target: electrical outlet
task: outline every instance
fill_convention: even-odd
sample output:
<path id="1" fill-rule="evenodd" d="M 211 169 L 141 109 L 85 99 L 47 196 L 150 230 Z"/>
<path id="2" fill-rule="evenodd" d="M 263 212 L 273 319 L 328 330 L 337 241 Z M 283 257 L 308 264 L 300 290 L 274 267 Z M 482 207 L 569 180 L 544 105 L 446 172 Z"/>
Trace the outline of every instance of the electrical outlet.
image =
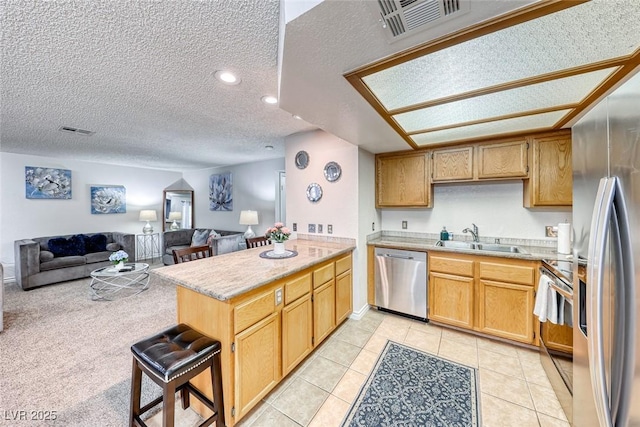
<path id="1" fill-rule="evenodd" d="M 293 229 L 293 231 L 297 231 L 297 223 L 293 223 L 292 227 Z"/>
<path id="2" fill-rule="evenodd" d="M 275 293 L 275 304 L 276 306 L 281 304 L 282 302 L 282 288 L 278 288 Z"/>
<path id="3" fill-rule="evenodd" d="M 402 229 L 407 229 L 407 222 L 408 221 L 404 220 L 402 222 Z"/>
<path id="4" fill-rule="evenodd" d="M 308 227 L 308 232 L 311 233 L 316 233 L 316 225 L 314 224 L 309 224 Z"/>
<path id="5" fill-rule="evenodd" d="M 557 226 L 545 226 L 545 236 L 548 237 L 557 237 L 557 233 L 558 229 Z"/>
<path id="6" fill-rule="evenodd" d="M 333 229 L 332 224 L 328 224 L 327 227 L 327 232 L 328 234 L 332 234 L 333 233 Z"/>
<path id="7" fill-rule="evenodd" d="M 318 224 L 317 227 L 317 232 L 319 233 L 323 233 L 323 224 Z"/>

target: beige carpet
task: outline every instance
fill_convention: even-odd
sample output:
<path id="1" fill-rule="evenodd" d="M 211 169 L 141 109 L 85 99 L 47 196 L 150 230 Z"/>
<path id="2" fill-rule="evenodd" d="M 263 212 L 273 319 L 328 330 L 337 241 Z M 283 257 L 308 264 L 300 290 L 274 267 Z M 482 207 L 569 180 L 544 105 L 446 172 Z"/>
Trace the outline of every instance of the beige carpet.
<path id="1" fill-rule="evenodd" d="M 131 366 L 131 344 L 176 323 L 175 286 L 163 281 L 152 274 L 149 289 L 138 295 L 113 301 L 91 301 L 88 290 L 89 279 L 67 282 L 23 292 L 16 284 L 6 285 L 4 303 L 5 331 L 0 333 L 0 425 L 41 426 L 49 425 L 66 426 L 125 426 L 128 422 Z M 160 387 L 143 377 L 143 404 L 160 394 Z M 46 414 L 55 411 L 56 421 L 30 420 L 33 415 Z M 26 414 L 27 420 L 11 420 Z"/>

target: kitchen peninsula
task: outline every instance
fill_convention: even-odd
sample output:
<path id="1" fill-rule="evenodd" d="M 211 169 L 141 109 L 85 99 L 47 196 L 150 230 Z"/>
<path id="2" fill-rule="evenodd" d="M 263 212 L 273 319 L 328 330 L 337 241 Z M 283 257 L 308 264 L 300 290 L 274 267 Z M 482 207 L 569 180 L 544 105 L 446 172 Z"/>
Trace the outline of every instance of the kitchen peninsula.
<path id="1" fill-rule="evenodd" d="M 177 284 L 177 322 L 184 323 L 221 342 L 224 398 L 227 426 L 233 426 L 326 338 L 352 311 L 352 253 L 356 243 L 347 239 L 348 243 L 305 240 L 291 240 L 286 242 L 286 249 L 297 252 L 296 256 L 284 259 L 267 259 L 259 256 L 270 247 L 260 247 L 156 269 L 152 273 Z M 204 393 L 211 396 L 211 383 L 208 375 L 200 375 L 192 382 Z M 208 410 L 194 401 L 192 406 L 203 415 Z"/>

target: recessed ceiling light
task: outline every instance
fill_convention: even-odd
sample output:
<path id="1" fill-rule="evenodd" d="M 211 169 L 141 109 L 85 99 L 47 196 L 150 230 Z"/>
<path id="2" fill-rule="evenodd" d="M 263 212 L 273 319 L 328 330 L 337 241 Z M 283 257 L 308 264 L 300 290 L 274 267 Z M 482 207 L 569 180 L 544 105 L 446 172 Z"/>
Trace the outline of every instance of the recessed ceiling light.
<path id="1" fill-rule="evenodd" d="M 62 126 L 58 128 L 59 131 L 77 134 L 86 136 L 90 136 L 96 133 L 94 132 L 96 131 L 91 131 L 83 129 L 67 126 Z"/>
<path id="2" fill-rule="evenodd" d="M 302 119 L 299 115 L 293 114 L 292 116 L 293 118 L 298 120 L 302 120 Z"/>
<path id="3" fill-rule="evenodd" d="M 270 151 L 274 149 L 275 148 L 271 145 L 266 145 L 265 148 L 266 150 Z"/>
<path id="4" fill-rule="evenodd" d="M 276 97 L 268 95 L 269 96 L 264 96 L 260 99 L 265 103 L 271 105 L 277 104 L 278 100 Z"/>
<path id="5" fill-rule="evenodd" d="M 232 73 L 227 71 L 219 70 L 214 73 L 214 75 L 217 79 L 226 84 L 231 85 L 235 85 L 240 83 L 241 79 L 236 76 Z"/>

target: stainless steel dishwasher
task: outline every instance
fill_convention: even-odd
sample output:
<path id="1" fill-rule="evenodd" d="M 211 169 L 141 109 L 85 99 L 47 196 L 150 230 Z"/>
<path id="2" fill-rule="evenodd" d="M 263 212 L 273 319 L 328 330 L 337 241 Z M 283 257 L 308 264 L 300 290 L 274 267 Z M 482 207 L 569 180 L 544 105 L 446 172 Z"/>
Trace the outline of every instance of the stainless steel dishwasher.
<path id="1" fill-rule="evenodd" d="M 378 308 L 410 316 L 427 322 L 428 305 L 427 294 L 427 256 L 426 252 L 420 252 L 383 248 L 375 248 L 375 303 Z"/>

